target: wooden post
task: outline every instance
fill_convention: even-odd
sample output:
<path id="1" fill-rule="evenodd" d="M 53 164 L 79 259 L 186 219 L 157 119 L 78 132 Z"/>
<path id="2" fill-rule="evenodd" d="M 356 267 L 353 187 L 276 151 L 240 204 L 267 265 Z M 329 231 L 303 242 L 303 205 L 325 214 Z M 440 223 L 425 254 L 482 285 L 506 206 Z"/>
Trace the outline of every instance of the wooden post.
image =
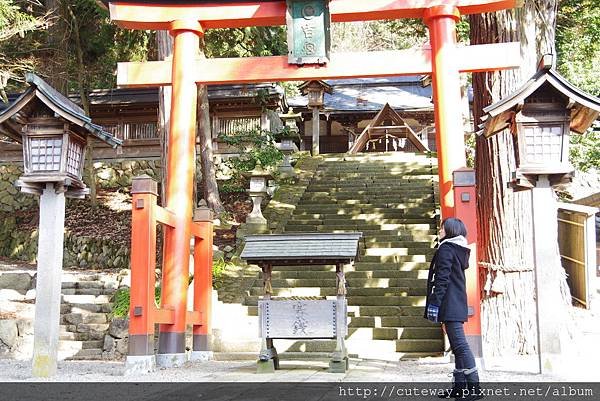
<path id="1" fill-rule="evenodd" d="M 319 155 L 320 149 L 320 118 L 319 107 L 315 106 L 312 110 L 312 155 L 314 156 Z"/>
<path id="2" fill-rule="evenodd" d="M 174 309 L 174 324 L 160 324 L 159 348 L 157 358 L 157 364 L 165 367 L 180 366 L 186 361 L 185 338 L 189 265 L 189 246 L 191 234 L 193 199 L 193 189 L 195 166 L 195 145 L 197 90 L 194 78 L 194 62 L 199 50 L 199 37 L 203 32 L 201 25 L 197 21 L 177 20 L 171 24 L 170 32 L 174 37 L 174 44 L 172 68 L 172 93 L 170 127 L 168 142 L 166 208 L 176 216 L 176 227 L 166 229 L 163 262 L 163 279 L 161 297 L 161 307 Z"/>
<path id="3" fill-rule="evenodd" d="M 424 14 L 423 19 L 429 29 L 432 52 L 432 80 L 436 134 L 436 140 L 438 160 L 441 214 L 444 219 L 454 216 L 454 202 L 452 188 L 452 171 L 465 166 L 466 162 L 462 118 L 459 70 L 456 55 L 456 23 L 459 19 L 460 13 L 456 7 L 449 5 L 441 5 L 428 8 Z"/>
<path id="4" fill-rule="evenodd" d="M 257 366 L 257 373 L 274 373 L 275 369 L 279 369 L 279 360 L 276 349 L 273 344 L 273 339 L 267 338 L 266 335 L 262 338 L 261 349 Z M 272 290 L 271 276 L 272 274 L 272 264 L 268 263 L 262 263 L 260 266 L 262 271 L 263 285 L 263 300 L 271 300 Z"/>
<path id="5" fill-rule="evenodd" d="M 564 317 L 558 312 L 565 309 L 561 302 L 559 285 L 560 281 L 552 275 L 557 273 L 557 269 L 551 268 L 552 264 L 556 263 L 556 250 L 558 225 L 557 218 L 557 206 L 554 193 L 547 176 L 539 176 L 535 186 L 531 191 L 532 197 L 533 235 L 535 275 L 535 298 L 537 314 L 539 369 L 541 374 L 551 373 L 561 369 L 561 353 L 564 345 L 560 335 Z"/>
<path id="6" fill-rule="evenodd" d="M 343 263 L 337 263 L 336 266 L 336 328 L 336 346 L 329 364 L 330 368 L 328 369 L 333 373 L 345 373 L 349 367 L 349 362 L 344 340 L 346 328 L 345 326 L 346 322 L 346 295 L 345 278 L 343 268 Z"/>
<path id="7" fill-rule="evenodd" d="M 132 222 L 131 245 L 131 278 L 129 322 L 129 333 L 128 354 L 126 362 L 126 374 L 144 373 L 155 370 L 156 360 L 154 353 L 154 341 L 155 282 L 156 254 L 156 226 L 155 211 L 157 204 L 157 183 L 151 177 L 145 176 L 135 177 L 132 181 Z"/>
<path id="8" fill-rule="evenodd" d="M 56 188 L 54 183 L 46 183 L 40 198 L 40 211 L 37 262 L 37 275 L 34 328 L 34 345 L 32 375 L 38 377 L 49 377 L 56 374 L 58 353 L 61 294 L 61 281 L 64 239 L 65 194 L 61 187 Z"/>
<path id="9" fill-rule="evenodd" d="M 194 311 L 199 311 L 202 319 L 200 325 L 193 325 L 193 349 L 191 355 L 191 360 L 198 361 L 207 361 L 212 359 L 213 354 L 211 350 L 212 316 L 212 294 L 213 242 L 213 227 L 210 209 L 205 207 L 197 209 L 194 215 L 194 222 L 199 228 L 200 237 L 195 237 L 194 254 Z"/>

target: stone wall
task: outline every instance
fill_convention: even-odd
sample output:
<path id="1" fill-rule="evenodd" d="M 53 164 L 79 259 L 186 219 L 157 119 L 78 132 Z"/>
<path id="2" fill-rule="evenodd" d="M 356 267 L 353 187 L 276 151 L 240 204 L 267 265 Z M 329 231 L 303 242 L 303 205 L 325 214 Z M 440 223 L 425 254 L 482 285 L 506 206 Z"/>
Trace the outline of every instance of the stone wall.
<path id="1" fill-rule="evenodd" d="M 130 188 L 132 178 L 136 176 L 147 175 L 160 182 L 162 175 L 162 162 L 159 160 L 115 160 L 108 162 L 95 162 L 94 167 L 96 174 L 96 181 L 99 188 L 111 189 L 126 188 Z"/>
<path id="2" fill-rule="evenodd" d="M 66 231 L 64 246 L 63 267 L 68 268 L 104 268 L 125 269 L 129 268 L 129 248 L 115 243 L 111 240 L 100 238 L 78 237 Z M 37 254 L 38 231 L 26 232 L 17 230 L 16 220 L 14 216 L 6 216 L 2 221 L 0 228 L 0 255 L 12 259 L 35 263 Z"/>
<path id="3" fill-rule="evenodd" d="M 17 179 L 22 175 L 23 167 L 15 164 L 8 164 L 6 165 L 0 165 L 0 211 L 7 212 L 12 212 L 27 209 L 37 204 L 37 199 L 33 196 L 21 193 L 14 185 Z"/>

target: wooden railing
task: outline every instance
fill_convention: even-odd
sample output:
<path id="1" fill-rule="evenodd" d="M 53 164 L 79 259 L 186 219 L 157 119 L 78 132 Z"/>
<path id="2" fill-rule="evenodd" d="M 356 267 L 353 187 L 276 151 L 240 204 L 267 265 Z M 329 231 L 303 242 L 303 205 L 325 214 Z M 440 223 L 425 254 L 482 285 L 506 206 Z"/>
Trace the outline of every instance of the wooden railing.
<path id="1" fill-rule="evenodd" d="M 261 116 L 250 116 L 248 117 L 219 117 L 214 120 L 213 124 L 215 132 L 218 136 L 236 135 L 242 133 L 261 129 Z"/>
<path id="2" fill-rule="evenodd" d="M 117 138 L 123 140 L 138 140 L 159 139 L 157 123 L 155 122 L 138 122 L 136 123 L 106 124 L 102 127 L 107 131 Z"/>

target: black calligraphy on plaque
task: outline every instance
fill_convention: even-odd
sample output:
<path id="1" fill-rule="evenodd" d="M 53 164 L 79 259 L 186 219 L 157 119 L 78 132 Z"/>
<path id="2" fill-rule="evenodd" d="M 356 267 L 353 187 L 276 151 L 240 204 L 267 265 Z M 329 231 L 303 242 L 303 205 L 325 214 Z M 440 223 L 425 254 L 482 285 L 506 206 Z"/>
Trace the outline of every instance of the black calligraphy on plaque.
<path id="1" fill-rule="evenodd" d="M 295 313 L 295 318 L 293 324 L 293 328 L 292 326 L 294 336 L 295 335 L 301 334 L 305 335 L 309 335 L 306 331 L 308 327 L 308 322 L 306 318 L 306 305 L 302 302 L 298 302 L 292 306 Z"/>

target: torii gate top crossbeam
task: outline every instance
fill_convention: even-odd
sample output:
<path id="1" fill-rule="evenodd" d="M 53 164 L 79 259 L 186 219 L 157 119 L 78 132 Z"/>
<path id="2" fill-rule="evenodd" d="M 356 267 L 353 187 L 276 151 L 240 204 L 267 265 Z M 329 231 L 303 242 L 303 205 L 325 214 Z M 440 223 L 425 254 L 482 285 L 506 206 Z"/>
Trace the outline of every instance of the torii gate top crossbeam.
<path id="1" fill-rule="evenodd" d="M 269 1 L 170 1 L 166 0 L 149 2 L 122 0 L 118 1 L 109 1 L 111 19 L 123 27 L 131 29 L 149 29 L 164 30 L 169 29 L 171 22 L 177 20 L 193 20 L 200 21 L 205 29 L 222 28 L 235 28 L 251 26 L 262 26 L 285 25 L 286 2 L 281 0 Z M 330 0 L 330 10 L 332 21 L 337 22 L 406 18 L 422 18 L 426 9 L 439 5 L 455 6 L 462 15 L 497 11 L 519 7 L 523 0 L 370 0 L 366 1 L 348 0 Z"/>

